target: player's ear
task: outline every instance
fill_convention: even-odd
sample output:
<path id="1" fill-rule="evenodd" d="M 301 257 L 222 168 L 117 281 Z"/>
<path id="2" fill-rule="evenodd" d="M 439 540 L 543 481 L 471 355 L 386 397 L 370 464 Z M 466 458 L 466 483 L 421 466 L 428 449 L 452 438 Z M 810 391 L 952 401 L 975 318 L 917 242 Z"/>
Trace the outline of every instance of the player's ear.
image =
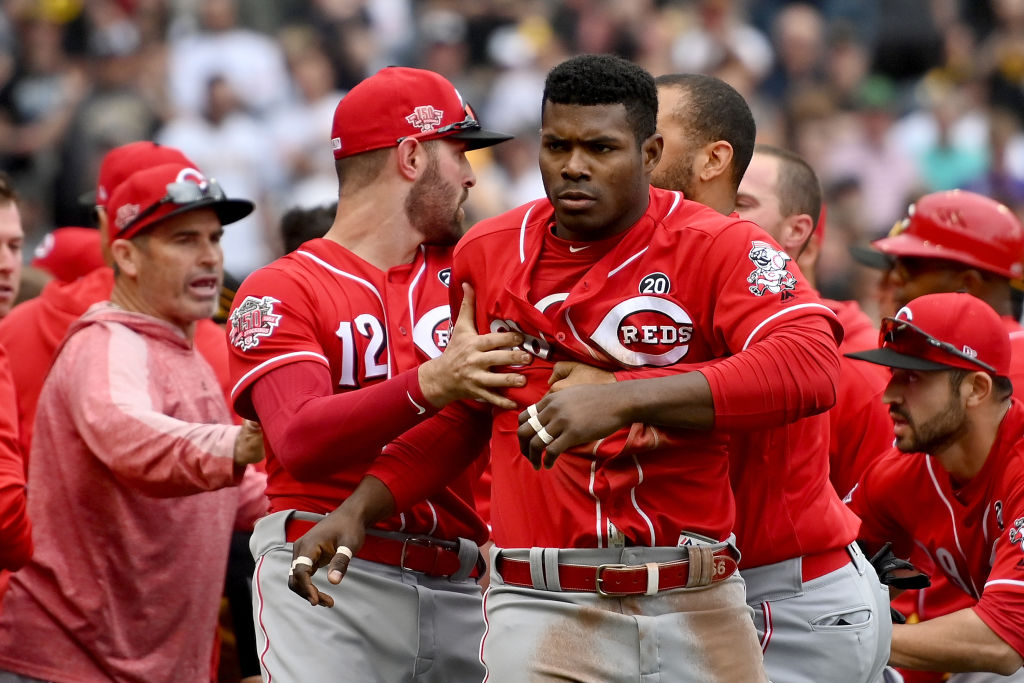
<path id="1" fill-rule="evenodd" d="M 659 133 L 655 133 L 646 139 L 641 145 L 641 151 L 644 169 L 648 175 L 652 173 L 660 161 L 664 147 L 664 141 L 663 136 Z"/>
<path id="2" fill-rule="evenodd" d="M 403 178 L 413 181 L 419 176 L 427 161 L 426 149 L 417 139 L 407 138 L 399 143 L 395 151 L 395 161 L 398 172 Z"/>
<path id="3" fill-rule="evenodd" d="M 960 386 L 961 395 L 966 397 L 966 406 L 971 407 L 979 405 L 989 400 L 995 388 L 992 376 L 985 372 L 972 372 L 964 378 Z"/>
<path id="4" fill-rule="evenodd" d="M 125 239 L 115 239 L 110 246 L 110 253 L 113 261 L 113 265 L 117 267 L 118 271 L 134 278 L 138 276 L 138 262 L 139 250 L 137 246 L 129 240 Z"/>
<path id="5" fill-rule="evenodd" d="M 701 149 L 703 163 L 698 166 L 699 177 L 701 181 L 708 182 L 726 173 L 731 172 L 734 154 L 731 144 L 724 140 L 718 140 L 707 144 Z"/>
<path id="6" fill-rule="evenodd" d="M 810 237 L 815 225 L 808 214 L 795 214 L 787 217 L 783 222 L 783 229 L 780 235 L 780 244 L 792 257 L 799 253 Z"/>

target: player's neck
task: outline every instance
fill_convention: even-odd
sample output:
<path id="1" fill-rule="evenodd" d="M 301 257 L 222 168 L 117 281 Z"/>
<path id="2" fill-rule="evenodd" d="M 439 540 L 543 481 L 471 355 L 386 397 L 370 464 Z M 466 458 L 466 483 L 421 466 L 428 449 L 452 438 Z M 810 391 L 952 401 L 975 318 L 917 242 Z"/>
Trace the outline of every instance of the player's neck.
<path id="1" fill-rule="evenodd" d="M 422 237 L 408 225 L 402 204 L 398 201 L 397 206 L 373 206 L 367 203 L 361 203 L 355 206 L 338 206 L 338 217 L 323 238 L 336 242 L 383 271 L 410 262 L 414 259 Z"/>
<path id="2" fill-rule="evenodd" d="M 986 463 L 996 439 L 1000 423 L 1009 405 L 1008 401 L 1003 404 L 993 405 L 992 409 L 976 415 L 967 421 L 965 433 L 955 442 L 940 452 L 933 454 L 955 482 L 962 484 L 976 477 Z"/>

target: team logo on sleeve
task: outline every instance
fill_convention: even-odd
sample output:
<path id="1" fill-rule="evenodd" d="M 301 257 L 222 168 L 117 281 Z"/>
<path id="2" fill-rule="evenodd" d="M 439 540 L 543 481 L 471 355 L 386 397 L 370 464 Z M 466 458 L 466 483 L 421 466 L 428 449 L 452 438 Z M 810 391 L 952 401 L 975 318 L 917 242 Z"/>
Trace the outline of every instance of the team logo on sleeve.
<path id="1" fill-rule="evenodd" d="M 451 268 L 444 268 L 438 272 L 437 276 L 439 280 L 445 287 L 449 287 L 450 283 L 451 273 Z"/>
<path id="2" fill-rule="evenodd" d="M 1024 552 L 1024 516 L 1015 521 L 1008 535 L 1008 539 L 1011 544 L 1018 544 Z"/>
<path id="3" fill-rule="evenodd" d="M 747 282 L 750 283 L 749 291 L 758 296 L 762 296 L 768 293 L 778 294 L 795 288 L 797 281 L 791 272 L 786 268 L 786 264 L 792 259 L 784 252 L 776 249 L 766 242 L 753 240 L 751 249 L 748 255 L 755 266 L 755 270 L 748 275 Z"/>
<path id="4" fill-rule="evenodd" d="M 247 296 L 243 301 L 231 314 L 229 337 L 232 344 L 243 351 L 247 351 L 259 345 L 261 338 L 270 336 L 275 328 L 279 325 L 281 316 L 273 313 L 274 304 L 280 301 L 268 296 L 260 298 Z"/>

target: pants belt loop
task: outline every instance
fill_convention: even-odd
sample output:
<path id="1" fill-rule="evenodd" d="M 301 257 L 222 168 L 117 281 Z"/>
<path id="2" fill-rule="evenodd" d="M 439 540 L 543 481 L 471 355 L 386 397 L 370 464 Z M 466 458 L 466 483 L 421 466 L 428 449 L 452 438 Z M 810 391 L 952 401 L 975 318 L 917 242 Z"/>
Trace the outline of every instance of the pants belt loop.
<path id="1" fill-rule="evenodd" d="M 713 574 L 713 552 L 710 547 L 701 545 L 688 546 L 689 568 L 687 583 L 687 588 L 699 587 L 710 585 Z"/>
<path id="2" fill-rule="evenodd" d="M 545 580 L 543 562 L 543 548 L 533 547 L 530 550 L 529 556 L 531 580 L 533 584 L 533 588 L 539 590 L 547 590 L 547 584 Z"/>
<path id="3" fill-rule="evenodd" d="M 544 548 L 543 553 L 542 560 L 547 589 L 554 591 L 561 591 L 559 573 L 558 558 L 559 552 L 557 548 Z"/>
<path id="4" fill-rule="evenodd" d="M 453 581 L 462 581 L 468 578 L 474 569 L 476 568 L 481 557 L 479 548 L 476 543 L 468 539 L 459 537 L 457 540 L 457 549 L 459 561 L 459 569 L 449 578 Z"/>

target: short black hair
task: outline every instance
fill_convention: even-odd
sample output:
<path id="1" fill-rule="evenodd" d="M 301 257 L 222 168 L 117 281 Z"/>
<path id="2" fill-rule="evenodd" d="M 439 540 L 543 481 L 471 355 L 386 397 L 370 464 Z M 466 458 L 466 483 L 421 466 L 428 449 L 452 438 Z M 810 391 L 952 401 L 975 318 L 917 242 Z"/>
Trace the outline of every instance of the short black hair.
<path id="1" fill-rule="evenodd" d="M 820 218 L 822 203 L 822 190 L 817 175 L 805 159 L 796 153 L 786 149 L 770 145 L 758 144 L 754 148 L 755 153 L 770 155 L 779 160 L 779 170 L 777 184 L 777 192 L 781 214 L 785 217 L 800 214 L 808 214 L 816 227 Z"/>
<path id="2" fill-rule="evenodd" d="M 733 162 L 732 177 L 734 189 L 738 187 L 753 154 L 756 136 L 756 125 L 751 110 L 742 95 L 726 82 L 713 76 L 701 74 L 667 74 L 654 79 L 657 87 L 677 87 L 688 95 L 681 112 L 672 112 L 693 138 L 698 147 L 719 140 L 727 141 L 733 147 Z"/>
<path id="3" fill-rule="evenodd" d="M 593 106 L 615 104 L 624 104 L 629 122 L 639 145 L 656 133 L 658 107 L 657 92 L 653 77 L 641 67 L 618 56 L 599 54 L 585 54 L 568 59 L 552 69 L 546 79 L 542 101 L 558 104 Z"/>

